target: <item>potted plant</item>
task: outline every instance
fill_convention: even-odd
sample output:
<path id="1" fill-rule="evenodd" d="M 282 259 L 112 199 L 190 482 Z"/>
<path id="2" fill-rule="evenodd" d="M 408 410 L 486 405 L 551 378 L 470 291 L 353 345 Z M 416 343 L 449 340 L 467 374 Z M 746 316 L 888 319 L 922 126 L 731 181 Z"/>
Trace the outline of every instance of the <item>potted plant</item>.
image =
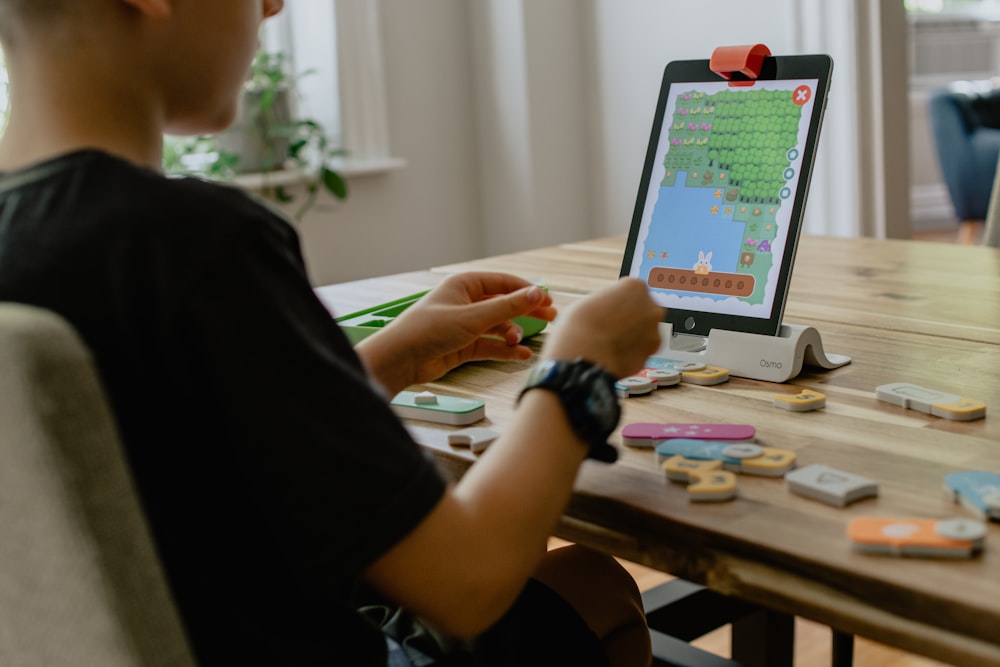
<path id="1" fill-rule="evenodd" d="M 305 73 L 296 76 L 289 73 L 287 55 L 282 52 L 261 52 L 256 55 L 251 68 L 251 74 L 244 88 L 238 115 L 232 126 L 219 134 L 184 138 L 168 137 L 164 151 L 164 169 L 169 174 L 194 174 L 216 179 L 231 179 L 241 174 L 258 173 L 264 176 L 263 193 L 281 203 L 289 203 L 294 199 L 285 186 L 268 184 L 267 175 L 293 168 L 305 176 L 306 200 L 294 214 L 298 220 L 313 203 L 321 187 L 341 201 L 347 197 L 347 185 L 342 175 L 329 166 L 330 159 L 345 153 L 332 143 L 321 124 L 312 119 L 295 117 L 294 108 L 297 79 Z"/>

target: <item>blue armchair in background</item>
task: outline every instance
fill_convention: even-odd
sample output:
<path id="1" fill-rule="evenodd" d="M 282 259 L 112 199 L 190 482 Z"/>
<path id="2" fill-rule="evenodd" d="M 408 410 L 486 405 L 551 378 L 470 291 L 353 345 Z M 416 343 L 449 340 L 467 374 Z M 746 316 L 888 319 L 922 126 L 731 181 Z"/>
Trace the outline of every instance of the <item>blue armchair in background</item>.
<path id="1" fill-rule="evenodd" d="M 932 132 L 942 174 L 948 190 L 955 213 L 960 223 L 959 240 L 971 244 L 986 218 L 1000 154 L 1000 90 L 971 82 L 957 82 L 947 89 L 934 92 L 929 100 L 929 114 Z"/>

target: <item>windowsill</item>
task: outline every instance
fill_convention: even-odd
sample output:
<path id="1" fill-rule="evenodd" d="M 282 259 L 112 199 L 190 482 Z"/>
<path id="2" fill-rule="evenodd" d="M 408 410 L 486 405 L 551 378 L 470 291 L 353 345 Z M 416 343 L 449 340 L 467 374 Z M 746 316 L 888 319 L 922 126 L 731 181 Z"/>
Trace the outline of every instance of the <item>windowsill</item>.
<path id="1" fill-rule="evenodd" d="M 979 8 L 972 7 L 964 9 L 952 9 L 935 13 L 923 12 L 907 12 L 907 19 L 911 24 L 923 27 L 948 26 L 987 26 L 1000 22 L 1000 15 L 993 9 L 984 10 Z"/>
<path id="2" fill-rule="evenodd" d="M 268 188 L 293 186 L 305 183 L 311 179 L 310 175 L 297 168 L 286 168 L 286 169 L 267 172 L 241 174 L 234 177 L 230 182 L 234 185 L 247 190 L 258 191 Z M 329 166 L 347 179 L 388 173 L 404 168 L 407 164 L 405 159 L 401 158 L 386 157 L 361 159 L 337 158 L 330 161 Z"/>
<path id="3" fill-rule="evenodd" d="M 346 178 L 350 178 L 387 173 L 405 168 L 407 164 L 405 158 L 384 157 L 380 158 L 334 158 L 329 163 L 330 167 Z"/>

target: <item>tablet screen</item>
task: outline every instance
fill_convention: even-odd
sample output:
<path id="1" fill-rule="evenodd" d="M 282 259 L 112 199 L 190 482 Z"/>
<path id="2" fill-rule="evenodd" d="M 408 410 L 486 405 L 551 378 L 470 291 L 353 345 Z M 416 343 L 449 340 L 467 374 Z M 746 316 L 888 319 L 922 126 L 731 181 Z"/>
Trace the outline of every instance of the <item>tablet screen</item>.
<path id="1" fill-rule="evenodd" d="M 621 273 L 645 280 L 655 301 L 668 309 L 667 322 L 672 322 L 674 332 L 707 335 L 713 327 L 775 335 L 779 330 L 830 73 L 830 60 L 824 56 L 769 57 L 761 78 L 752 82 L 729 82 L 709 70 L 707 61 L 682 61 L 667 66 Z"/>

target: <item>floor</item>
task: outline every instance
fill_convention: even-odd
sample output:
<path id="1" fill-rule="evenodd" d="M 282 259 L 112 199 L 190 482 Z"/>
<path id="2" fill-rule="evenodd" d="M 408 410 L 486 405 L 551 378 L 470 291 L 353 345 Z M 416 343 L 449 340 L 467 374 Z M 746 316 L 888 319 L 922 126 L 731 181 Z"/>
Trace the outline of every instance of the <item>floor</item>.
<path id="1" fill-rule="evenodd" d="M 949 243 L 950 242 L 959 242 L 977 244 L 981 243 L 984 225 L 977 225 L 969 235 L 963 235 L 960 231 L 952 227 L 915 231 L 911 237 L 915 240 L 920 240 Z"/>

